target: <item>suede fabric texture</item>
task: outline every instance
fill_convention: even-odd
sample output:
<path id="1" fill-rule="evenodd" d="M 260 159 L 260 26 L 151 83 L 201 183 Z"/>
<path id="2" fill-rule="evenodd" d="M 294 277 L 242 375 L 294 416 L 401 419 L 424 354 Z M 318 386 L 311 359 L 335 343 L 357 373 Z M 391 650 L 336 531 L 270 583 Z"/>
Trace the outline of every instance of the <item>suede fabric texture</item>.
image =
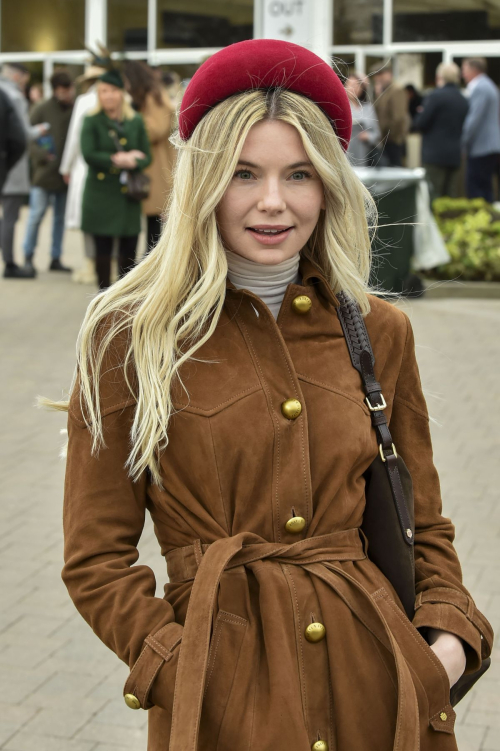
<path id="1" fill-rule="evenodd" d="M 301 284 L 289 284 L 276 321 L 260 298 L 227 282 L 226 302 L 215 332 L 181 373 L 189 395 L 177 384 L 172 392 L 177 411 L 170 425 L 170 442 L 161 459 L 163 489 L 152 485 L 146 473 L 134 484 L 124 467 L 130 448 L 130 432 L 135 402 L 122 374 L 123 340 L 110 349 L 100 386 L 106 448 L 91 456 L 91 439 L 80 406 L 77 388 L 71 398 L 68 422 L 69 438 L 64 507 L 65 563 L 62 575 L 74 604 L 101 640 L 131 668 L 123 693 L 133 693 L 149 713 L 148 751 L 276 751 L 305 751 L 321 738 L 331 751 L 418 751 L 457 751 L 447 674 L 419 630 L 431 625 L 457 634 L 467 643 L 467 670 L 475 670 L 491 649 L 492 631 L 462 584 L 461 568 L 453 546 L 454 524 L 442 515 L 439 482 L 433 463 L 427 410 L 420 384 L 411 326 L 405 313 L 375 297 L 366 319 L 395 444 L 413 476 L 415 498 L 416 612 L 410 623 L 390 583 L 370 560 L 366 540 L 358 532 L 364 509 L 364 473 L 378 451 L 358 372 L 353 369 L 336 311 L 337 301 L 325 279 L 308 259 L 300 259 Z M 170 577 L 163 599 L 155 596 L 155 577 L 149 567 L 134 564 L 147 510 L 151 514 Z M 316 644 L 305 640 L 304 630 L 312 621 L 324 624 L 327 636 Z M 282 401 L 296 397 L 302 404 L 301 416 L 289 421 L 281 412 Z M 308 314 L 297 314 L 291 302 L 304 293 L 313 301 Z M 294 515 L 305 517 L 304 531 L 293 535 L 284 525 Z"/>

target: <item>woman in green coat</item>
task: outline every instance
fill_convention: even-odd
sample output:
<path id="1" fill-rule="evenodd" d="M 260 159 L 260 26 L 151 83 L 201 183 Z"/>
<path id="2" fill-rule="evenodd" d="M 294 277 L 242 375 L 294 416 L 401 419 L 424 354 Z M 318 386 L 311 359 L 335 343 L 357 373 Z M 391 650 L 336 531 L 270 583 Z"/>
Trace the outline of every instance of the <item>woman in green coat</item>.
<path id="1" fill-rule="evenodd" d="M 81 148 L 82 154 L 89 167 L 83 198 L 82 211 L 82 230 L 93 235 L 96 249 L 95 259 L 99 288 L 104 289 L 110 286 L 110 273 L 113 238 L 119 238 L 119 249 L 118 264 L 120 278 L 135 264 L 136 249 L 141 222 L 141 203 L 128 197 L 127 177 L 129 171 L 141 171 L 151 163 L 149 142 L 142 118 L 132 108 L 125 99 L 123 81 L 118 71 L 112 69 L 101 76 L 98 85 L 98 109 L 84 119 L 81 136 Z M 117 150 L 117 145 L 124 150 Z"/>

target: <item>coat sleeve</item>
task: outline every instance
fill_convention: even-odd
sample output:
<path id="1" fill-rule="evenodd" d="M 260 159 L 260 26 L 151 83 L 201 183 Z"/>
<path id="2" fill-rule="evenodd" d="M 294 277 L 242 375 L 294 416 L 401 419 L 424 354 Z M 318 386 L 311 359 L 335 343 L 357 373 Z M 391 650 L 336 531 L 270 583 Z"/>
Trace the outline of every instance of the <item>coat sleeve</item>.
<path id="1" fill-rule="evenodd" d="M 368 135 L 370 140 L 369 143 L 374 146 L 380 142 L 381 134 L 378 120 L 374 106 L 370 102 L 362 108 L 366 111 L 366 118 L 363 124 L 365 131 Z"/>
<path id="2" fill-rule="evenodd" d="M 81 126 L 82 126 L 82 103 L 80 97 L 76 101 L 71 117 L 70 123 L 59 170 L 61 174 L 70 174 L 80 151 L 79 146 Z"/>
<path id="3" fill-rule="evenodd" d="M 144 109 L 141 112 L 149 139 L 151 144 L 155 144 L 169 136 L 171 131 L 172 111 L 167 104 L 159 105 L 151 94 L 146 97 Z"/>
<path id="4" fill-rule="evenodd" d="M 5 129 L 6 155 L 5 154 L 7 173 L 14 166 L 25 152 L 27 145 L 27 138 L 21 121 L 9 97 L 0 90 L 0 95 L 4 104 L 5 118 L 3 125 Z"/>
<path id="5" fill-rule="evenodd" d="M 395 393 L 390 425 L 391 433 L 397 450 L 407 465 L 413 479 L 415 518 L 415 544 L 416 598 L 413 624 L 420 629 L 431 627 L 453 633 L 463 640 L 467 655 L 467 672 L 475 671 L 480 665 L 482 660 L 490 654 L 493 636 L 490 624 L 477 609 L 469 593 L 463 585 L 460 564 L 454 546 L 454 527 L 450 519 L 443 516 L 439 480 L 433 459 L 428 413 L 422 390 L 415 354 L 414 338 L 409 320 L 405 315 L 407 330 L 405 348 Z"/>
<path id="6" fill-rule="evenodd" d="M 425 98 L 422 111 L 416 114 L 412 124 L 412 131 L 415 131 L 424 133 L 429 130 L 433 122 L 438 103 L 437 98 L 431 94 Z"/>
<path id="7" fill-rule="evenodd" d="M 81 133 L 80 142 L 82 155 L 87 164 L 97 169 L 106 170 L 110 168 L 112 164 L 111 157 L 111 152 L 99 150 L 98 145 L 98 135 L 95 122 L 92 117 L 87 116 L 84 120 Z"/>
<path id="8" fill-rule="evenodd" d="M 138 115 L 139 120 L 138 127 L 138 143 L 137 148 L 146 155 L 144 159 L 137 159 L 137 168 L 142 170 L 149 166 L 152 160 L 149 140 L 142 116 Z"/>
<path id="9" fill-rule="evenodd" d="M 389 132 L 389 139 L 398 142 L 403 141 L 409 132 L 410 122 L 408 111 L 407 96 L 404 90 L 395 89 L 390 101 L 391 107 L 391 114 Z"/>
<path id="10" fill-rule="evenodd" d="M 48 151 L 37 143 L 37 139 L 34 139 L 30 142 L 29 149 L 33 169 L 35 170 L 40 166 L 46 166 L 51 160 Z M 30 116 L 30 122 L 33 127 L 46 121 L 44 103 L 41 103 L 34 108 Z"/>
<path id="11" fill-rule="evenodd" d="M 462 133 L 462 148 L 469 148 L 476 135 L 478 130 L 482 124 L 489 108 L 489 91 L 477 85 L 470 96 L 468 112 L 464 122 Z"/>
<path id="12" fill-rule="evenodd" d="M 169 602 L 155 596 L 155 578 L 152 570 L 144 565 L 134 565 L 138 558 L 137 545 L 143 529 L 147 500 L 147 481 L 145 476 L 133 483 L 124 467 L 130 448 L 129 435 L 135 406 L 126 398 L 125 387 L 116 388 L 116 369 L 109 368 L 101 380 L 101 389 L 108 389 L 102 403 L 105 446 L 96 457 L 91 451 L 91 434 L 84 421 L 77 388 L 73 391 L 68 420 L 68 446 L 64 501 L 64 564 L 62 578 L 77 609 L 99 638 L 129 666 L 131 671 L 124 688 L 124 694 L 133 694 L 142 708 L 148 709 L 155 703 L 167 710 L 170 706 L 183 626 L 175 622 L 175 613 Z"/>

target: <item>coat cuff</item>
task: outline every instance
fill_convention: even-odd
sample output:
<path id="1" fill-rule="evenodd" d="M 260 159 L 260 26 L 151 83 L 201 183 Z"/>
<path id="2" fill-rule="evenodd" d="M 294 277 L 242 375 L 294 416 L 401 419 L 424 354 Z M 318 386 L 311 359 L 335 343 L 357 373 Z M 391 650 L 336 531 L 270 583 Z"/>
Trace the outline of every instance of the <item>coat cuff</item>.
<path id="1" fill-rule="evenodd" d="M 163 667 L 164 663 L 168 663 L 178 656 L 179 649 L 177 649 L 182 639 L 183 626 L 175 622 L 170 622 L 157 631 L 151 634 L 145 639 L 142 651 L 132 668 L 123 690 L 125 702 L 131 709 L 149 709 L 154 705 L 150 697 L 152 687 L 155 680 Z M 169 685 L 175 681 L 175 671 L 173 680 L 169 677 Z M 173 684 L 171 690 L 173 694 Z"/>
<path id="2" fill-rule="evenodd" d="M 460 591 L 445 587 L 436 587 L 418 594 L 415 601 L 415 615 L 413 619 L 413 624 L 417 629 L 434 628 L 452 633 L 461 638 L 464 644 L 467 660 L 465 673 L 469 673 L 478 670 L 483 660 L 490 656 L 493 640 L 493 632 L 491 626 L 487 620 L 477 609 L 471 597 Z"/>

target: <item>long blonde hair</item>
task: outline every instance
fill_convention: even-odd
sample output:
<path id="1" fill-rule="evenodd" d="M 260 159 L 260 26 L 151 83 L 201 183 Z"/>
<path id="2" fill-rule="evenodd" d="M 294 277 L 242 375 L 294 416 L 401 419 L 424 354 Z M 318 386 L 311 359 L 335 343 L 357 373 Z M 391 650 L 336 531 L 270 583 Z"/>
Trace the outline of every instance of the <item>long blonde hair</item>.
<path id="1" fill-rule="evenodd" d="M 77 370 L 71 389 L 79 388 L 80 404 L 93 439 L 93 451 L 97 452 L 104 443 L 99 387 L 103 358 L 117 336 L 126 334 L 128 345 L 123 364 L 124 376 L 136 403 L 131 435 L 131 449 L 126 465 L 132 478 L 136 479 L 148 468 L 155 483 L 161 485 L 159 458 L 168 441 L 168 425 L 174 410 L 171 398 L 171 388 L 182 367 L 214 333 L 224 304 L 227 262 L 216 219 L 216 209 L 233 176 L 245 138 L 253 124 L 265 119 L 278 119 L 293 125 L 300 134 L 305 150 L 324 185 L 325 205 L 316 228 L 302 252 L 323 272 L 335 292 L 342 290 L 358 302 L 363 313 L 369 313 L 368 282 L 370 266 L 370 223 L 377 216 L 373 199 L 355 175 L 328 119 L 316 104 L 304 97 L 279 88 L 272 91 L 254 90 L 235 95 L 219 104 L 204 116 L 188 142 L 181 141 L 177 135 L 172 138 L 179 151 L 167 221 L 157 246 L 129 273 L 90 302 L 79 334 Z M 68 402 L 51 402 L 53 408 L 68 410 Z M 126 378 L 129 367 L 133 366 L 135 386 Z"/>

